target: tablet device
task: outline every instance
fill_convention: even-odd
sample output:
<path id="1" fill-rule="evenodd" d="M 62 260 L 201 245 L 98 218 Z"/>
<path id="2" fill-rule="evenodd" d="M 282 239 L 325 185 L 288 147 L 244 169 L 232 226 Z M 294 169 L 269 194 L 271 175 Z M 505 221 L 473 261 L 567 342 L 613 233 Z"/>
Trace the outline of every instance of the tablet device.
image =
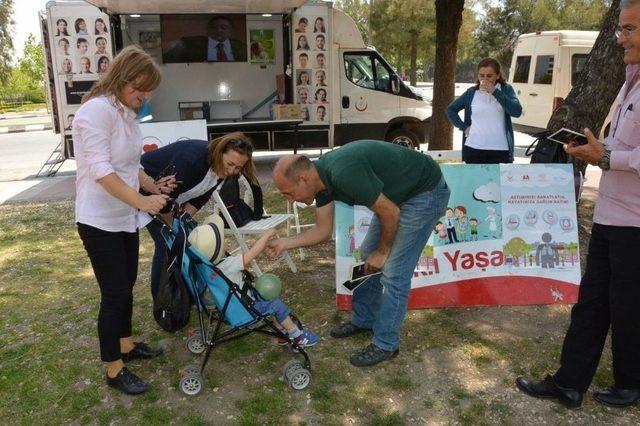
<path id="1" fill-rule="evenodd" d="M 351 291 L 355 290 L 357 287 L 367 281 L 367 279 L 373 276 L 381 273 L 381 271 L 375 272 L 370 274 L 366 274 L 364 266 L 366 264 L 363 262 L 352 264 L 350 274 L 350 279 L 344 282 L 343 285 L 346 288 Z"/>
<path id="2" fill-rule="evenodd" d="M 562 128 L 546 138 L 548 139 L 561 144 L 567 144 L 573 142 L 577 145 L 584 145 L 588 143 L 588 141 L 585 135 L 571 130 L 566 128 Z"/>

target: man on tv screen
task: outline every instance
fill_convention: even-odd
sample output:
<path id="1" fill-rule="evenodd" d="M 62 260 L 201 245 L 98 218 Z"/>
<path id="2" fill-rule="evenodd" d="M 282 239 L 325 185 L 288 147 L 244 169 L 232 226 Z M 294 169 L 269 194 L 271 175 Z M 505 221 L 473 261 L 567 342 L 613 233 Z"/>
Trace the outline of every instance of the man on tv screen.
<path id="1" fill-rule="evenodd" d="M 164 62 L 224 62 L 247 61 L 246 44 L 245 40 L 233 39 L 234 29 L 234 24 L 233 19 L 228 16 L 222 15 L 215 15 L 208 21 L 207 28 L 207 36 L 191 36 L 181 37 L 176 45 L 164 54 Z"/>

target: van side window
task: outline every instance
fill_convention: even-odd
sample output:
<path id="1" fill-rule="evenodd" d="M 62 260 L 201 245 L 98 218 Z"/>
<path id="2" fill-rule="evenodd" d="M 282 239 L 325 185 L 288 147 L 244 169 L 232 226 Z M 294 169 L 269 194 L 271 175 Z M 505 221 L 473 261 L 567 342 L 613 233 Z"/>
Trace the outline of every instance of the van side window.
<path id="1" fill-rule="evenodd" d="M 534 80 L 533 84 L 552 84 L 553 76 L 554 55 L 541 55 L 537 57 L 535 69 Z"/>
<path id="2" fill-rule="evenodd" d="M 374 58 L 375 70 L 375 88 L 382 91 L 391 92 L 390 80 L 390 75 L 391 73 L 384 63 L 381 62 L 379 58 Z"/>
<path id="3" fill-rule="evenodd" d="M 527 83 L 529 74 L 531 60 L 531 56 L 518 56 L 516 60 L 516 70 L 515 68 L 513 83 Z"/>
<path id="4" fill-rule="evenodd" d="M 571 60 L 571 85 L 574 86 L 577 82 L 578 77 L 579 79 L 580 74 L 585 67 L 588 58 L 588 54 L 573 54 Z"/>
<path id="5" fill-rule="evenodd" d="M 345 75 L 347 79 L 357 86 L 380 91 L 391 92 L 390 77 L 392 72 L 384 62 L 373 53 L 369 52 L 358 53 L 358 52 L 344 53 Z"/>

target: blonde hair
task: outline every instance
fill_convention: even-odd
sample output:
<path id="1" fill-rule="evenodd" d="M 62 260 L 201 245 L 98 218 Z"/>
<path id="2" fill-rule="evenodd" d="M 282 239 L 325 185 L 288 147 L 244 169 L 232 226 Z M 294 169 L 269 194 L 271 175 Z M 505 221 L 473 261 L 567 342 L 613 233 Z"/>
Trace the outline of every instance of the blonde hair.
<path id="1" fill-rule="evenodd" d="M 259 184 L 255 175 L 256 173 L 255 166 L 252 160 L 253 144 L 250 138 L 241 132 L 233 132 L 217 138 L 212 141 L 209 145 L 208 152 L 208 162 L 209 166 L 218 176 L 222 176 L 224 173 L 223 154 L 231 150 L 233 150 L 240 154 L 248 157 L 248 160 L 241 169 L 241 173 L 253 184 Z"/>
<path id="2" fill-rule="evenodd" d="M 132 45 L 124 48 L 115 56 L 108 69 L 84 96 L 82 100 L 83 103 L 95 97 L 105 95 L 114 95 L 122 102 L 121 96 L 126 85 L 130 83 L 137 90 L 148 92 L 156 89 L 160 83 L 161 78 L 161 74 L 159 69 L 150 56 L 143 50 L 137 46 Z"/>

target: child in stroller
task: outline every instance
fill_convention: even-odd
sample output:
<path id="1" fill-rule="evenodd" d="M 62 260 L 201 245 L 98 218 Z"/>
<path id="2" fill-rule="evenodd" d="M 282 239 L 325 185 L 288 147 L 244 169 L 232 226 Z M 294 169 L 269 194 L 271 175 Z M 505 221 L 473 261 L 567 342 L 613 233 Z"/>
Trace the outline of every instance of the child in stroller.
<path id="1" fill-rule="evenodd" d="M 293 322 L 290 308 L 277 297 L 271 300 L 256 300 L 253 306 L 259 313 L 265 315 L 274 314 L 278 325 L 285 330 L 291 340 L 295 341 L 300 347 L 307 347 L 315 345 L 318 341 L 318 336 L 310 331 L 303 328 L 299 321 Z M 244 274 L 248 265 L 265 250 L 267 241 L 276 236 L 277 232 L 274 228 L 260 236 L 247 253 L 234 255 L 223 256 L 219 255 L 215 262 L 215 266 L 228 278 L 239 286 L 242 291 L 244 284 Z M 222 219 L 218 215 L 208 217 L 206 225 L 217 228 L 220 239 L 218 251 L 222 255 L 224 244 L 224 229 Z M 208 287 L 201 298 L 207 308 L 215 308 L 214 296 Z M 198 250 L 204 252 L 210 251 L 208 247 L 198 247 L 197 241 L 193 237 L 192 239 L 196 244 L 191 243 Z M 278 344 L 287 344 L 288 340 L 279 338 Z"/>
<path id="2" fill-rule="evenodd" d="M 186 347 L 194 354 L 200 354 L 206 351 L 201 365 L 190 365 L 181 371 L 180 389 L 187 395 L 195 395 L 201 392 L 204 386 L 204 369 L 214 346 L 257 332 L 274 337 L 292 348 L 294 354 L 304 357 L 304 362 L 294 359 L 284 365 L 284 375 L 290 386 L 297 390 L 305 389 L 310 383 L 310 362 L 304 348 L 313 345 L 319 340 L 315 334 L 303 328 L 301 323 L 291 315 L 289 308 L 277 297 L 267 301 L 252 285 L 253 276 L 244 269 L 244 265 L 249 263 L 264 250 L 267 240 L 275 236 L 274 232 L 264 234 L 247 253 L 224 257 L 224 227 L 222 219 L 217 215 L 211 215 L 200 227 L 187 213 L 175 218 L 171 227 L 165 226 L 162 232 L 173 256 L 168 263 L 180 265 L 180 275 L 193 298 L 198 314 L 200 332 L 189 336 Z M 208 327 L 203 319 L 203 315 L 209 316 Z M 223 329 L 223 324 L 228 324 L 229 328 Z"/>

